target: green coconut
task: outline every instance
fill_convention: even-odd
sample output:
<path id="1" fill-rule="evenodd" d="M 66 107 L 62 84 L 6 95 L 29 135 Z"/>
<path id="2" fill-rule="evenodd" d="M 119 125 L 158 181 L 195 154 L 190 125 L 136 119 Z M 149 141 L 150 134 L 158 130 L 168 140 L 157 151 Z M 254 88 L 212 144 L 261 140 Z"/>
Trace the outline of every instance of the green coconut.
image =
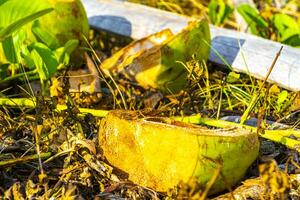
<path id="1" fill-rule="evenodd" d="M 79 40 L 81 46 L 85 46 L 86 43 L 84 38 L 88 36 L 89 28 L 88 19 L 86 13 L 82 4 L 80 0 L 48 0 L 55 10 L 41 17 L 36 21 L 25 26 L 24 26 L 23 30 L 27 33 L 27 37 L 24 43 L 27 44 L 37 41 L 37 39 L 32 32 L 33 24 L 37 25 L 43 31 L 55 37 L 57 42 L 58 42 L 57 47 L 62 47 L 66 42 L 70 40 L 75 39 Z M 82 52 L 76 50 L 72 58 L 77 58 L 74 60 L 78 61 L 82 60 Z M 6 61 L 1 45 L 0 46 L 0 63 L 6 63 Z"/>
<path id="2" fill-rule="evenodd" d="M 60 44 L 60 45 L 64 45 L 68 40 L 75 39 L 79 39 L 83 45 L 84 43 L 84 37 L 88 36 L 89 27 L 88 20 L 86 13 L 82 4 L 80 0 L 47 0 L 54 6 L 54 11 L 39 18 L 40 26 L 42 29 L 46 30 L 57 38 Z"/>

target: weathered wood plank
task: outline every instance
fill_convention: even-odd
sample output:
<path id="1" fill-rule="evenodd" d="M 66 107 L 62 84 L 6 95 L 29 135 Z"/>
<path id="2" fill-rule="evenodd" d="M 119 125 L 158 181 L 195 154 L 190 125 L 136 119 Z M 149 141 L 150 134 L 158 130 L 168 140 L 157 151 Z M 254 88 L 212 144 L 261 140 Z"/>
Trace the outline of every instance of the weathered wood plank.
<path id="1" fill-rule="evenodd" d="M 82 0 L 88 14 L 90 25 L 99 29 L 138 39 L 163 29 L 169 28 L 175 33 L 179 32 L 188 22 L 192 18 L 189 18 L 171 13 L 153 8 L 131 3 L 112 0 Z M 221 65 L 225 65 L 223 61 L 225 59 L 227 63 L 231 65 L 235 71 L 249 73 L 253 76 L 259 78 L 264 78 L 274 58 L 282 45 L 282 44 L 257 37 L 249 34 L 211 26 L 212 44 L 212 48 L 209 61 Z M 300 50 L 284 45 L 284 49 L 273 70 L 268 80 L 276 83 L 285 88 L 295 91 L 300 91 Z M 218 56 L 220 55 L 224 58 L 222 59 Z"/>

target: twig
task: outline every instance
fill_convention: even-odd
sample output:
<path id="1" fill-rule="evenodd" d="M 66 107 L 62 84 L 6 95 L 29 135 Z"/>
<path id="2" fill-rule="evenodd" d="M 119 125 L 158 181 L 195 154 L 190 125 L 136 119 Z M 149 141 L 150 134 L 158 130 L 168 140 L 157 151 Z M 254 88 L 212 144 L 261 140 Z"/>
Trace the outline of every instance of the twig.
<path id="1" fill-rule="evenodd" d="M 240 124 L 244 124 L 248 117 L 252 111 L 257 102 L 259 97 L 260 97 L 261 92 L 273 69 L 282 51 L 283 47 L 282 45 L 281 47 L 275 58 L 272 63 L 271 67 L 270 67 L 266 76 L 263 82 L 258 91 L 254 94 L 252 99 L 249 105 L 246 110 L 243 114 L 241 118 Z"/>

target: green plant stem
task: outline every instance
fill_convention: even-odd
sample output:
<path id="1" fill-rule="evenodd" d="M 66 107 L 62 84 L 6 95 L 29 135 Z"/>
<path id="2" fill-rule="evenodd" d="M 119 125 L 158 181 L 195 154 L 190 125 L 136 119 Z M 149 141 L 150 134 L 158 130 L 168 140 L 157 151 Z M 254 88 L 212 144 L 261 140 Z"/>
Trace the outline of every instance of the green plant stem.
<path id="1" fill-rule="evenodd" d="M 0 98 L 0 105 L 3 106 L 20 107 L 31 108 L 35 108 L 36 106 L 36 104 L 34 99 L 24 98 Z M 109 111 L 103 110 L 99 110 L 83 108 L 79 108 L 79 111 L 82 113 L 87 113 L 91 114 L 96 117 L 105 117 Z M 59 111 L 62 111 L 67 109 L 67 106 L 65 105 L 57 105 L 56 109 Z"/>
<path id="2" fill-rule="evenodd" d="M 247 129 L 247 130 L 255 132 L 257 131 L 257 128 L 252 126 L 244 125 L 238 124 L 240 123 L 231 122 L 223 120 L 219 120 L 208 118 L 204 118 L 199 115 L 192 115 L 194 116 L 180 117 L 174 117 L 173 119 L 184 122 L 188 123 L 197 124 L 203 124 L 209 126 L 222 128 L 231 127 L 235 127 Z M 265 134 L 266 135 L 280 135 L 284 137 L 289 137 L 293 135 L 293 136 L 298 137 L 300 138 L 300 131 L 299 131 L 292 129 L 285 129 L 283 130 L 265 130 L 265 133 L 259 134 L 262 135 L 263 138 Z"/>
<path id="3" fill-rule="evenodd" d="M 284 130 L 265 130 L 264 133 L 259 133 L 260 137 L 279 143 L 280 143 L 292 149 L 294 149 L 300 152 L 300 141 L 289 138 L 290 136 L 300 137 L 300 131 L 295 130 L 291 129 L 286 129 Z M 209 118 L 203 118 L 198 115 L 194 115 L 196 116 L 180 117 L 174 117 L 175 120 L 196 124 L 202 124 L 215 127 L 222 128 L 237 127 L 246 129 L 250 131 L 257 132 L 257 128 L 255 127 L 250 126 L 222 120 L 218 120 Z"/>
<path id="4" fill-rule="evenodd" d="M 264 133 L 258 134 L 263 138 L 268 139 L 272 141 L 280 143 L 292 149 L 294 149 L 300 152 L 300 141 L 295 140 L 288 137 L 294 136 L 300 138 L 300 131 L 292 129 L 286 129 L 284 130 L 265 130 Z M 197 124 L 201 124 L 209 126 L 221 128 L 236 127 L 243 128 L 250 131 L 257 132 L 257 128 L 250 126 L 222 120 L 218 120 L 209 118 L 204 118 L 199 115 L 195 115 L 191 116 L 187 116 L 183 117 L 175 116 L 171 119 L 188 123 Z M 26 98 L 11 98 L 13 99 L 5 98 L 0 98 L 0 106 L 24 107 L 29 108 L 35 108 L 35 100 Z M 109 111 L 105 110 L 99 110 L 84 108 L 78 108 L 81 113 L 87 113 L 91 114 L 96 117 L 105 117 Z M 68 109 L 66 105 L 57 105 L 56 110 L 61 111 Z"/>
<path id="5" fill-rule="evenodd" d="M 51 156 L 51 152 L 45 152 L 47 153 L 42 153 L 39 155 L 37 154 L 26 156 L 19 158 L 9 159 L 11 160 L 0 161 L 0 168 L 2 168 L 24 163 L 36 160 L 40 159 L 39 158 L 44 160 L 45 159 L 49 158 Z"/>
<path id="6" fill-rule="evenodd" d="M 36 70 L 32 70 L 32 71 L 21 73 L 11 76 L 8 77 L 2 80 L 0 80 L 0 84 L 2 84 L 8 81 L 10 81 L 14 80 L 18 78 L 21 78 L 26 76 L 35 75 L 37 74 L 37 71 Z"/>

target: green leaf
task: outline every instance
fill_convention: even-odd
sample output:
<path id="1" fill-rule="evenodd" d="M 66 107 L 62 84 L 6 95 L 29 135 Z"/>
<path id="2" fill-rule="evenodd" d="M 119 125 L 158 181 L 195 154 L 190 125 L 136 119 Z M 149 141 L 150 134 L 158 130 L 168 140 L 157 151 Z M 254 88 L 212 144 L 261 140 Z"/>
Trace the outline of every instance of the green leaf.
<path id="1" fill-rule="evenodd" d="M 45 45 L 41 43 L 35 43 L 31 46 L 33 49 L 31 52 L 31 57 L 33 60 L 35 64 L 41 80 L 46 80 L 48 79 L 56 73 L 57 69 L 57 68 L 59 64 L 53 51 L 50 49 Z"/>
<path id="2" fill-rule="evenodd" d="M 65 65 L 68 65 L 70 61 L 70 57 L 73 52 L 77 47 L 79 44 L 79 42 L 80 41 L 72 39 L 74 40 L 70 40 L 67 42 L 66 43 L 63 48 L 60 48 L 56 50 L 56 53 L 55 53 L 59 61 L 59 63 L 61 63 Z"/>
<path id="3" fill-rule="evenodd" d="M 282 107 L 283 107 L 286 100 L 288 100 L 288 92 L 285 90 L 281 91 L 278 95 L 278 98 L 276 104 L 276 109 L 279 113 Z"/>
<path id="4" fill-rule="evenodd" d="M 209 10 L 209 17 L 212 23 L 216 25 L 220 25 L 220 24 L 224 23 L 225 19 L 227 19 L 232 12 L 234 10 L 222 0 L 212 0 L 209 4 L 208 6 Z"/>
<path id="5" fill-rule="evenodd" d="M 240 78 L 240 74 L 239 74 L 235 72 L 230 72 L 227 77 L 226 80 L 226 82 L 230 83 L 234 83 L 238 81 Z"/>
<path id="6" fill-rule="evenodd" d="M 4 64 L 0 65 L 0 80 L 2 80 L 6 78 L 7 76 L 7 74 L 6 73 L 9 66 L 9 64 Z"/>
<path id="7" fill-rule="evenodd" d="M 273 19 L 274 25 L 278 32 L 280 37 L 280 41 L 283 43 L 293 46 L 300 46 L 300 27 L 295 19 L 285 14 L 276 14 Z"/>
<path id="8" fill-rule="evenodd" d="M 251 32 L 256 35 L 259 35 L 263 37 L 267 37 L 268 33 L 268 22 L 265 21 L 260 15 L 259 11 L 255 8 L 247 4 L 242 4 L 236 9 L 246 22 L 250 28 Z"/>
<path id="9" fill-rule="evenodd" d="M 37 22 L 36 20 L 32 26 L 32 31 L 37 40 L 38 41 L 45 44 L 47 46 L 51 49 L 54 50 L 58 48 L 59 47 L 59 43 L 56 37 L 48 32 L 48 31 L 41 28 L 40 27 L 38 19 Z"/>
<path id="10" fill-rule="evenodd" d="M 9 0 L 0 0 L 0 6 L 6 2 Z"/>
<path id="11" fill-rule="evenodd" d="M 293 18 L 285 14 L 276 14 L 273 19 L 273 20 L 275 27 L 278 31 L 281 36 L 285 34 L 286 31 L 289 31 L 294 33 L 295 34 L 300 32 L 300 28 L 296 20 Z"/>
<path id="12" fill-rule="evenodd" d="M 79 41 L 75 39 L 74 39 L 67 41 L 65 45 L 64 46 L 64 50 L 65 48 L 64 52 L 69 55 L 71 55 L 75 49 L 76 49 L 79 44 Z"/>
<path id="13" fill-rule="evenodd" d="M 285 103 L 283 102 L 287 99 L 288 95 L 288 92 L 285 90 L 283 90 L 283 91 L 279 93 L 277 101 L 278 106 L 279 105 L 283 103 Z"/>
<path id="14" fill-rule="evenodd" d="M 46 80 L 48 79 L 49 73 L 44 63 L 43 64 L 43 60 L 42 58 L 36 50 L 32 50 L 31 53 L 31 57 L 34 62 L 35 65 L 38 73 L 41 80 Z"/>
<path id="15" fill-rule="evenodd" d="M 19 29 L 24 25 L 28 23 L 33 21 L 39 17 L 44 15 L 52 11 L 53 9 L 48 1 L 32 0 L 0 0 L 0 27 L 2 28 L 0 31 L 0 41 L 9 36 L 15 31 Z"/>
<path id="16" fill-rule="evenodd" d="M 18 34 L 14 34 L 6 38 L 2 41 L 3 52 L 6 59 L 9 63 L 19 63 L 22 61 L 21 52 L 24 45 L 24 41 L 26 40 L 27 36 L 26 32 L 23 30 L 21 30 L 16 33 Z M 1 46 L 1 42 L 0 44 Z"/>
<path id="17" fill-rule="evenodd" d="M 296 47 L 300 47 L 300 34 L 295 34 L 288 37 L 285 37 L 282 41 L 283 43 L 288 45 Z"/>
<path id="18" fill-rule="evenodd" d="M 31 57 L 31 54 L 28 49 L 27 46 L 24 45 L 21 50 L 21 56 L 25 62 L 25 64 L 29 69 L 33 69 L 35 65 L 34 61 Z"/>
<path id="19" fill-rule="evenodd" d="M 14 44 L 13 38 L 14 37 L 10 36 L 6 38 L 5 39 L 1 44 L 2 44 L 2 47 L 5 57 L 9 63 L 17 63 L 18 61 Z"/>

